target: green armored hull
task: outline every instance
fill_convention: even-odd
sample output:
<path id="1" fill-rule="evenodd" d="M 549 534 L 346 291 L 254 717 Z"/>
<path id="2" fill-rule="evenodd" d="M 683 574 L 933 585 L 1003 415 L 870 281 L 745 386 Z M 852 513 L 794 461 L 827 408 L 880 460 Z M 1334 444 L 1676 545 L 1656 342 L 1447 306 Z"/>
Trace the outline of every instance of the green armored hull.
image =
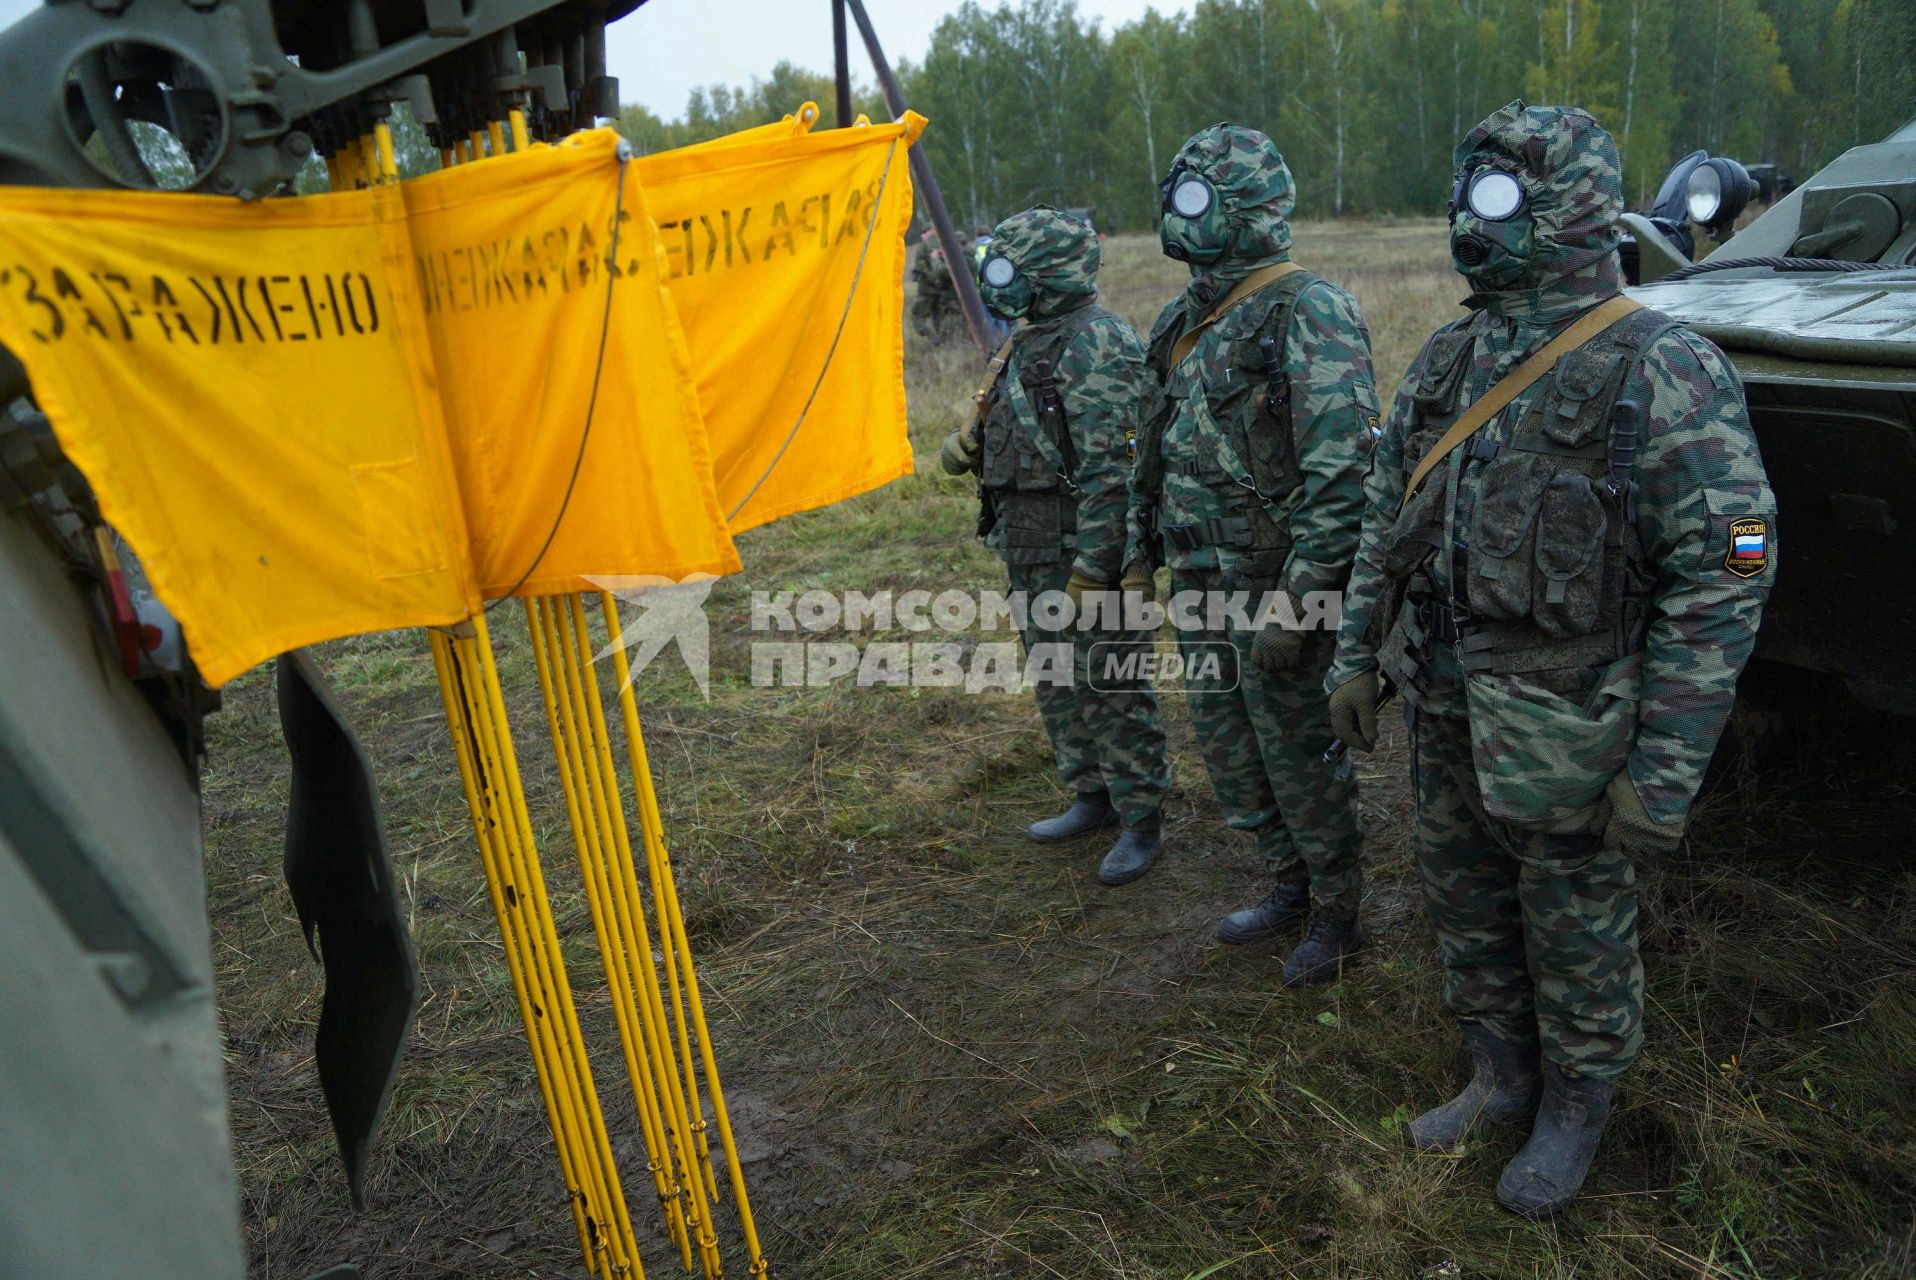
<path id="1" fill-rule="evenodd" d="M 1837 676 L 1866 704 L 1916 716 L 1916 669 L 1907 659 L 1916 626 L 1916 560 L 1905 553 L 1905 541 L 1916 526 L 1916 120 L 1884 141 L 1849 151 L 1774 205 L 1700 262 L 1630 291 L 1638 300 L 1689 324 L 1726 351 L 1740 374 L 1778 502 L 1779 570 L 1758 643 L 1758 658 Z M 1682 256 L 1644 218 L 1629 217 L 1645 262 L 1682 263 Z"/>

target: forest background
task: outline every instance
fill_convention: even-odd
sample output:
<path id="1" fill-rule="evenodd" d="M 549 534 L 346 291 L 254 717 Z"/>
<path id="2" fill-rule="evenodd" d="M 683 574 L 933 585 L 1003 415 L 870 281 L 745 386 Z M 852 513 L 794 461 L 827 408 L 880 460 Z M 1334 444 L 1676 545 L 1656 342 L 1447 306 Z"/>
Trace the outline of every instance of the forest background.
<path id="1" fill-rule="evenodd" d="M 1848 147 L 1877 140 L 1916 114 L 1916 4 L 1909 0 L 1200 0 L 1189 14 L 1157 14 L 1107 30 L 1070 0 L 1022 0 L 989 8 L 970 2 L 940 23 L 922 60 L 896 66 L 907 103 L 933 120 L 924 140 L 955 219 L 984 224 L 1036 203 L 1093 207 L 1101 229 L 1155 230 L 1159 179 L 1186 136 L 1220 119 L 1249 123 L 1273 135 L 1299 180 L 1299 217 L 1440 213 L 1449 194 L 1452 145 L 1469 126 L 1514 97 L 1587 108 L 1619 139 L 1631 204 L 1645 205 L 1673 159 L 1698 147 L 1750 163 L 1772 162 L 1801 180 Z M 783 62 L 749 86 L 697 88 L 676 121 L 628 104 L 619 128 L 646 152 L 686 145 L 777 118 L 809 99 L 832 111 L 831 75 Z M 864 76 L 856 108 L 879 120 L 890 116 Z"/>

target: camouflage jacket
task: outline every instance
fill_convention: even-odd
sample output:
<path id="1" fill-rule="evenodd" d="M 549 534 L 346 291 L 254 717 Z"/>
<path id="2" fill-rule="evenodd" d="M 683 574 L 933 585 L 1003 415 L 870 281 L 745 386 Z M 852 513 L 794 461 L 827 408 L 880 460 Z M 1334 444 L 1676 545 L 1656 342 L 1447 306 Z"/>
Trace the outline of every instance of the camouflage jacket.
<path id="1" fill-rule="evenodd" d="M 1163 534 L 1168 526 L 1215 528 L 1260 501 L 1250 488 L 1250 460 L 1239 458 L 1213 408 L 1224 411 L 1245 380 L 1245 345 L 1254 341 L 1283 299 L 1282 285 L 1267 286 L 1233 308 L 1207 329 L 1178 367 L 1157 373 L 1165 418 L 1161 440 L 1162 478 L 1153 513 L 1150 494 L 1134 492 L 1131 531 L 1135 552 L 1177 568 L 1218 568 L 1228 577 L 1259 580 L 1298 593 L 1339 588 L 1347 578 L 1356 549 L 1363 502 L 1361 483 L 1379 415 L 1367 329 L 1354 299 L 1328 281 L 1309 279 L 1297 293 L 1282 341 L 1282 372 L 1288 384 L 1290 442 L 1277 450 L 1295 465 L 1295 483 L 1267 511 L 1279 528 L 1281 563 L 1259 563 L 1262 556 L 1227 539 L 1204 538 L 1208 545 L 1177 546 Z M 1220 291 L 1214 283 L 1209 290 L 1187 292 L 1165 307 L 1153 328 L 1153 353 L 1175 338 L 1203 317 Z M 1280 429 L 1284 415 L 1259 414 L 1256 430 Z M 1158 546 L 1143 546 L 1150 515 L 1154 515 Z"/>
<path id="2" fill-rule="evenodd" d="M 932 236 L 926 235 L 920 242 L 913 256 L 911 272 L 912 279 L 919 285 L 921 291 L 934 293 L 955 292 L 956 288 L 946 264 L 944 255 Z"/>
<path id="3" fill-rule="evenodd" d="M 1074 571 L 1097 581 L 1117 582 L 1124 566 L 1129 447 L 1144 386 L 1144 351 L 1135 331 L 1123 320 L 1086 297 L 1080 305 L 1020 326 L 988 404 L 981 443 L 981 471 L 988 485 L 1013 499 L 1001 502 L 999 520 L 986 542 L 1008 560 L 1035 562 L 1044 549 L 1018 551 L 1015 535 L 1033 512 L 1044 521 L 1057 521 L 1055 544 L 1044 559 L 1072 560 Z M 1072 330 L 1053 360 L 1053 378 L 1076 463 L 1069 485 L 1059 480 L 1066 461 L 1051 428 L 1040 418 L 1034 353 L 1054 345 L 1043 340 L 1062 329 Z"/>
<path id="4" fill-rule="evenodd" d="M 1616 398 L 1641 405 L 1632 573 L 1649 606 L 1644 612 L 1641 694 L 1624 764 L 1652 817 L 1667 823 L 1685 818 L 1732 702 L 1736 680 L 1753 646 L 1763 603 L 1775 571 L 1774 503 L 1737 377 L 1719 350 L 1687 329 L 1668 328 L 1629 367 Z M 1328 690 L 1377 665 L 1379 634 L 1369 623 L 1391 585 L 1385 565 L 1388 537 L 1397 521 L 1408 475 L 1431 440 L 1421 430 L 1419 397 L 1428 405 L 1442 382 L 1454 380 L 1453 409 L 1460 412 L 1588 306 L 1615 289 L 1607 263 L 1546 291 L 1472 298 L 1473 314 L 1436 333 L 1404 377 L 1364 480 L 1363 536 L 1345 604 L 1337 654 L 1326 682 Z M 1483 549 L 1466 545 L 1482 531 L 1473 514 L 1485 510 L 1485 457 L 1506 444 L 1553 382 L 1547 374 L 1435 469 L 1423 487 L 1439 504 L 1442 544 L 1427 565 L 1439 598 L 1468 602 L 1470 585 L 1456 582 L 1457 568 Z M 1421 713 L 1465 717 L 1464 681 L 1456 647 L 1432 642 Z M 1763 542 L 1740 562 L 1737 533 L 1760 529 Z M 1457 362 L 1448 376 L 1432 352 L 1450 353 Z"/>

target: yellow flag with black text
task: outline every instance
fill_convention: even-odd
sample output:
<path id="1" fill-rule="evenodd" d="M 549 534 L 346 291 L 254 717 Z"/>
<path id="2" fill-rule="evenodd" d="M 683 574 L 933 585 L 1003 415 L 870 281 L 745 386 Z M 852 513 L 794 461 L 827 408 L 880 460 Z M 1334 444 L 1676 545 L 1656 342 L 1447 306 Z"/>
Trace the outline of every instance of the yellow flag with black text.
<path id="1" fill-rule="evenodd" d="M 734 573 L 740 566 L 718 503 L 691 358 L 660 281 L 660 250 L 637 167 L 617 160 L 618 137 L 596 129 L 560 143 L 453 168 L 403 184 L 423 305 L 480 587 L 486 597 L 588 590 L 592 577 L 645 575 L 676 579 Z M 617 260 L 608 263 L 617 211 Z"/>
<path id="2" fill-rule="evenodd" d="M 0 187 L 0 341 L 21 358 L 63 450 L 88 479 L 104 516 L 136 549 L 156 592 L 178 618 L 204 677 L 215 686 L 278 652 L 359 631 L 457 622 L 478 605 L 413 269 L 403 201 L 394 188 L 247 204 L 220 197 Z"/>
<path id="3" fill-rule="evenodd" d="M 689 339 L 721 506 L 734 533 L 867 491 L 913 471 L 902 376 L 904 237 L 913 206 L 907 153 L 927 122 L 909 111 L 898 123 L 663 152 L 638 161 L 661 237 L 667 284 Z"/>

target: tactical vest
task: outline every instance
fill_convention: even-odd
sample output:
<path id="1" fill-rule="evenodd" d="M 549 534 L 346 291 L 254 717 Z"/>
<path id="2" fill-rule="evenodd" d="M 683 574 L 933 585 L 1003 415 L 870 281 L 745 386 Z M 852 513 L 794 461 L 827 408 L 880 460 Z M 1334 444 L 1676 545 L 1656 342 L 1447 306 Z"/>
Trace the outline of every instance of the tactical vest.
<path id="1" fill-rule="evenodd" d="M 1446 471 L 1430 480 L 1402 511 L 1385 545 L 1385 571 L 1396 591 L 1372 623 L 1381 627 L 1380 665 L 1413 700 L 1423 690 L 1433 646 L 1454 645 L 1463 674 L 1518 675 L 1553 692 L 1579 696 L 1599 670 L 1643 648 L 1655 572 L 1646 564 L 1634 518 L 1634 459 L 1642 407 L 1621 400 L 1624 384 L 1647 351 L 1677 323 L 1647 308 L 1633 313 L 1564 357 L 1506 413 L 1523 415 L 1501 443 L 1482 432 L 1460 446 L 1463 469 L 1482 469 L 1473 509 L 1455 511 L 1456 538 L 1446 538 L 1445 521 L 1459 500 Z M 1433 338 L 1411 396 L 1414 408 L 1405 461 L 1420 460 L 1460 415 L 1459 396 L 1470 369 L 1471 334 L 1450 331 Z M 1437 555 L 1449 555 L 1450 597 L 1445 600 L 1432 566 Z"/>
<path id="2" fill-rule="evenodd" d="M 1172 374 L 1171 351 L 1182 332 L 1171 325 L 1155 336 L 1146 355 L 1155 383 L 1138 437 L 1132 489 L 1142 497 L 1147 552 L 1160 559 L 1166 546 L 1188 551 L 1209 545 L 1239 552 L 1245 576 L 1273 578 L 1281 573 L 1292 542 L 1289 520 L 1290 500 L 1303 481 L 1293 434 L 1291 383 L 1285 371 L 1285 343 L 1298 297 L 1321 278 L 1301 270 L 1266 286 L 1220 317 L 1211 328 L 1231 347 L 1222 373 L 1207 379 L 1202 389 L 1209 411 L 1249 474 L 1233 474 L 1215 454 L 1170 463 L 1181 474 L 1194 476 L 1225 500 L 1226 515 L 1190 525 L 1161 525 L 1157 517 L 1167 465 L 1163 455 L 1163 437 L 1179 404 L 1168 392 Z"/>
<path id="3" fill-rule="evenodd" d="M 1086 304 L 1053 320 L 1032 325 L 1020 334 L 1009 357 L 1025 402 L 1037 415 L 1035 428 L 1022 422 L 1009 379 L 1001 378 L 991 392 L 981 427 L 981 536 L 996 528 L 1002 557 L 1009 564 L 1049 563 L 1069 557 L 1076 545 L 1077 509 L 1077 455 L 1054 372 L 1069 345 L 1094 319 L 1111 314 L 1097 304 Z M 1051 449 L 1040 447 L 1040 434 Z"/>

